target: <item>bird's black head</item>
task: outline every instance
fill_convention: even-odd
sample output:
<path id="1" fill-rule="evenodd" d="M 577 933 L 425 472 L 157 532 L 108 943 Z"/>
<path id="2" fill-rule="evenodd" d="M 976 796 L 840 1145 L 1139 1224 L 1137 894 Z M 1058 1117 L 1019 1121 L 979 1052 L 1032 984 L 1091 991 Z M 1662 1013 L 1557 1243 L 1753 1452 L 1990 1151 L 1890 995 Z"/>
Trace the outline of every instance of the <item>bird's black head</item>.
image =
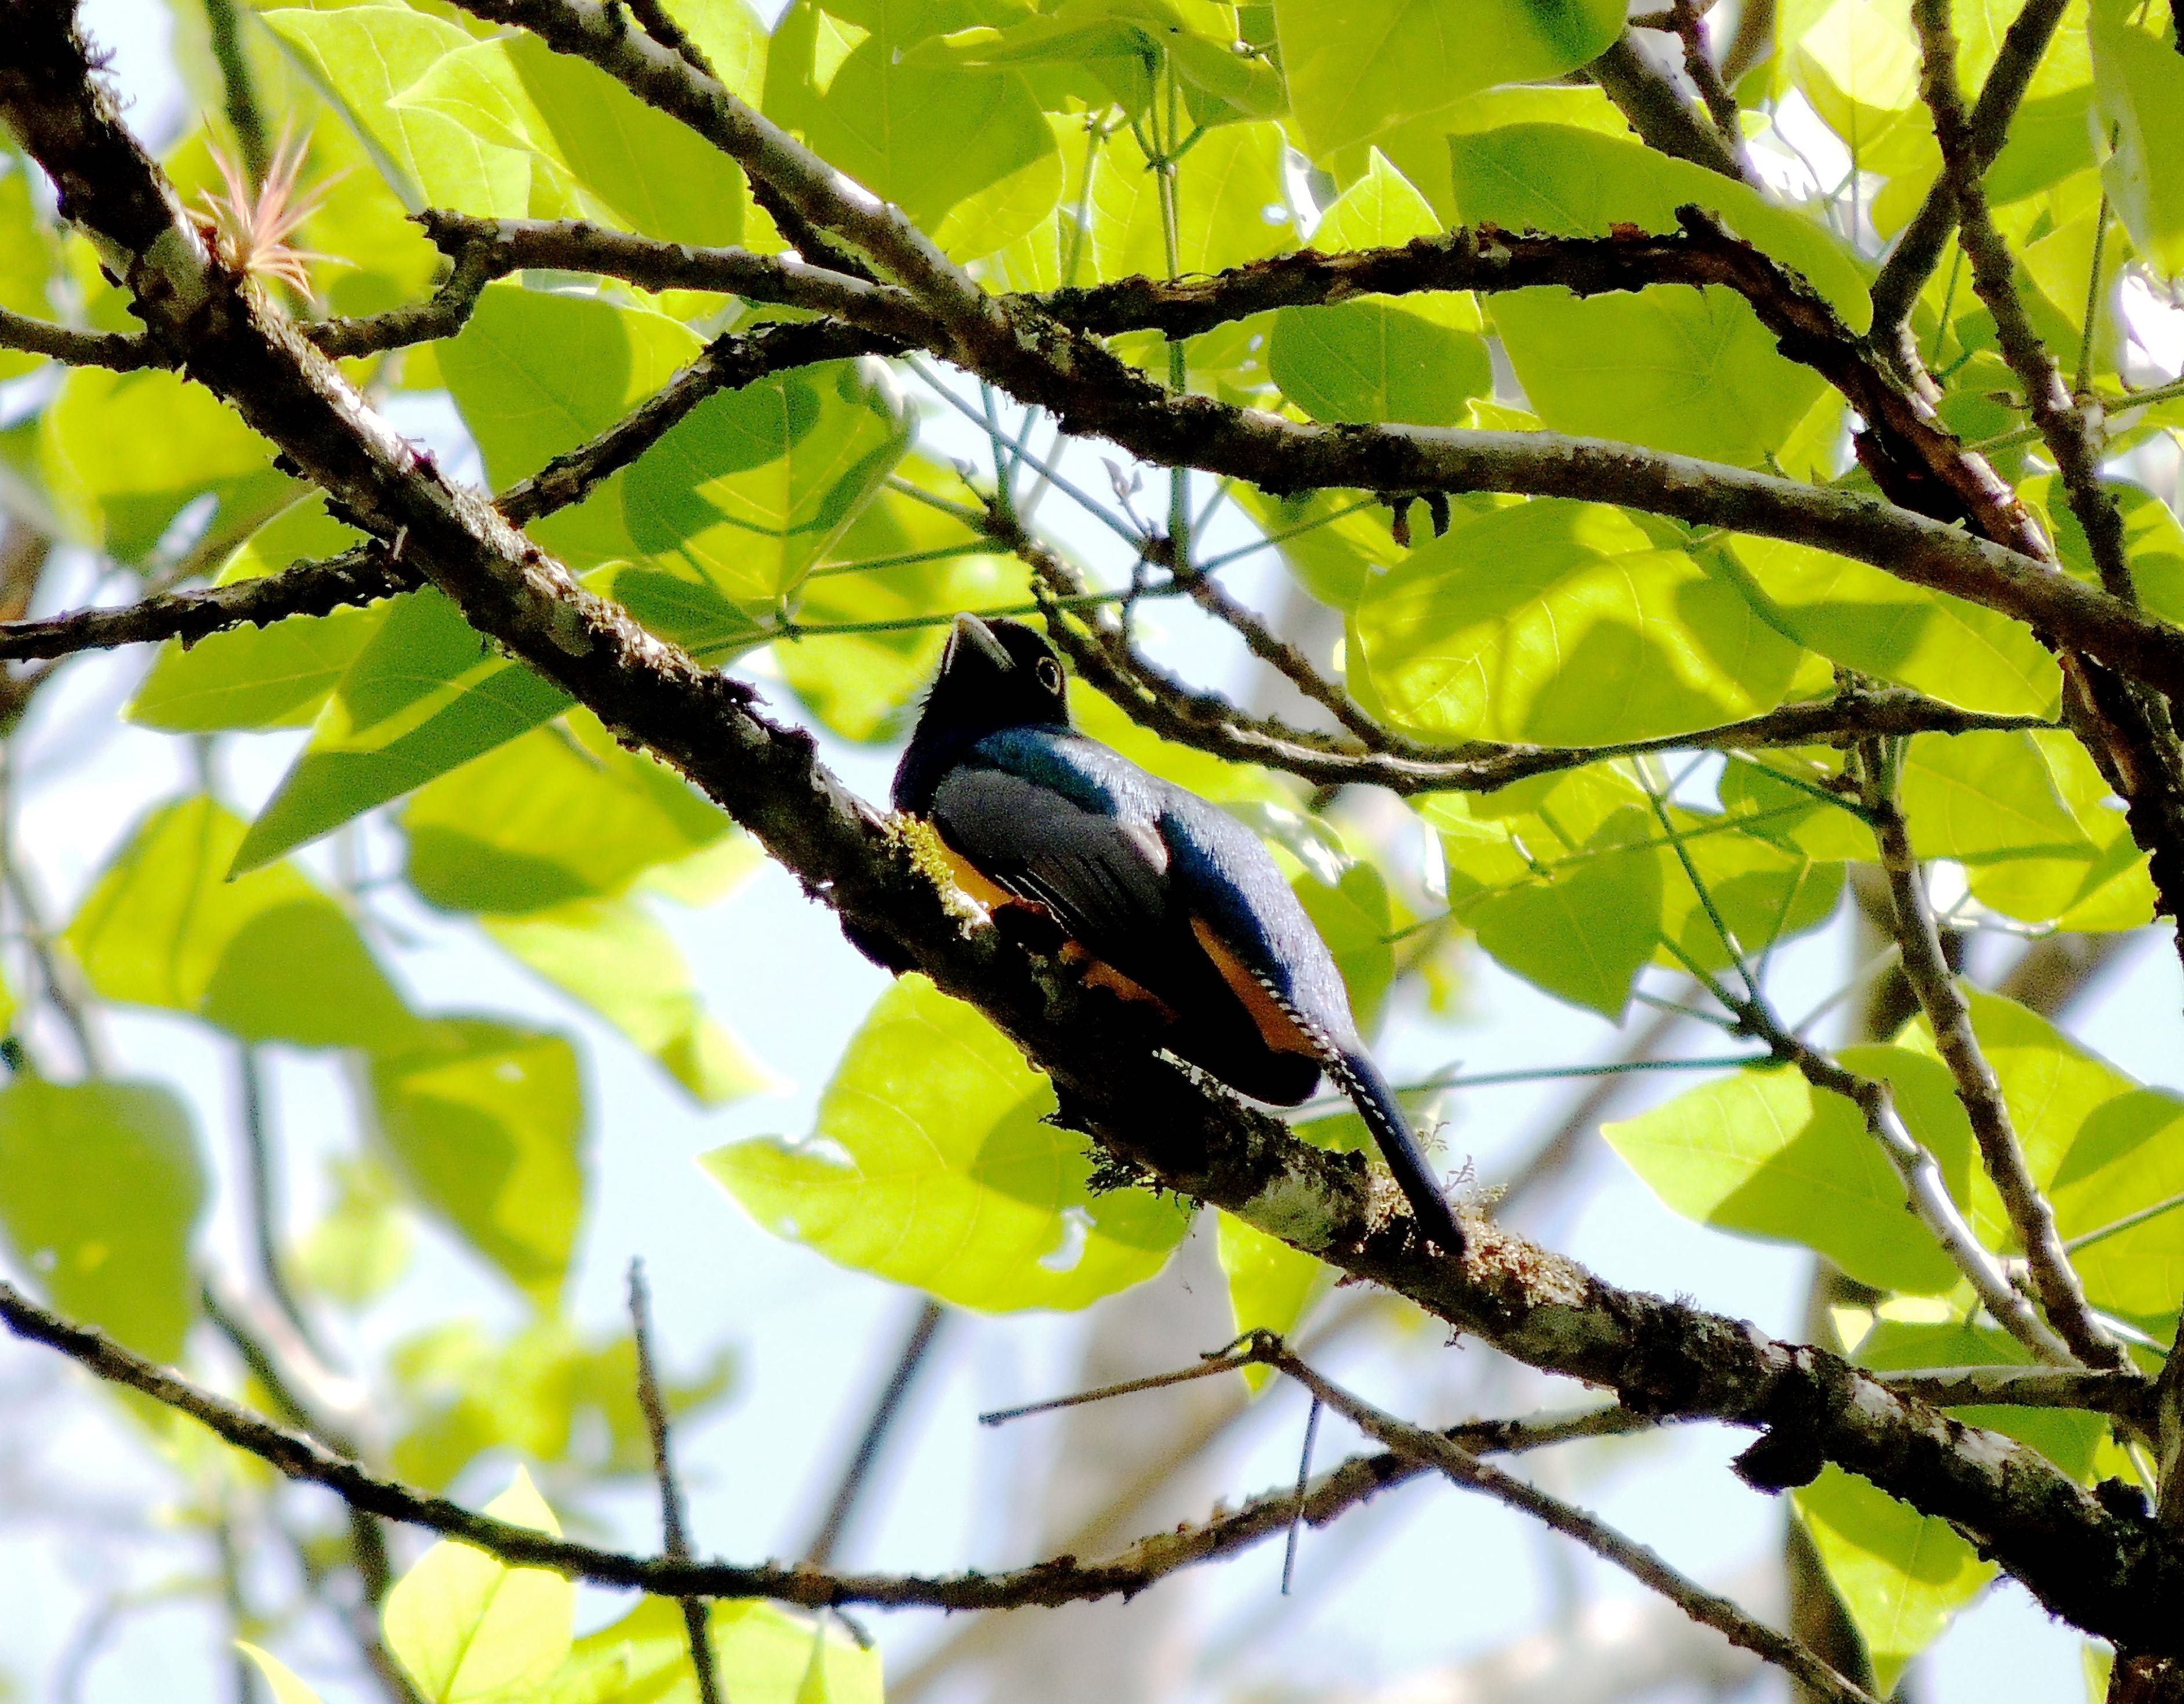
<path id="1" fill-rule="evenodd" d="M 1021 727 L 1067 728 L 1070 725 L 1066 680 L 1058 655 L 1042 633 L 1020 621 L 1005 619 L 986 621 L 967 614 L 957 616 L 909 745 L 895 777 L 894 797 L 899 809 L 922 811 L 928 789 L 968 746 L 991 733 Z"/>

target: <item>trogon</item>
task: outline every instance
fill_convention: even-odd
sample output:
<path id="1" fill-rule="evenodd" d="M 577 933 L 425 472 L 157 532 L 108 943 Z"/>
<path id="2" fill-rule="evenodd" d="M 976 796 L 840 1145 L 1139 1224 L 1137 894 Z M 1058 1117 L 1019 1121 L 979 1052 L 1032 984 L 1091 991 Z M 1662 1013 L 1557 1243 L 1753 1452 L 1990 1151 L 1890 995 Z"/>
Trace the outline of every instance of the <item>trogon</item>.
<path id="1" fill-rule="evenodd" d="M 1464 1238 L 1390 1089 L 1358 1036 L 1342 978 L 1328 949 L 1260 838 L 1234 816 L 1072 729 L 1061 663 L 1044 636 L 1022 622 L 959 615 L 892 788 L 895 808 L 931 822 L 961 888 L 986 905 L 1031 907 L 1061 932 L 1065 956 L 1086 962 L 1086 978 L 1157 1008 L 1167 1049 L 1254 1100 L 1290 1106 L 1306 1100 L 1325 1072 L 1356 1105 L 1425 1232 L 1446 1254 L 1460 1254 Z"/>

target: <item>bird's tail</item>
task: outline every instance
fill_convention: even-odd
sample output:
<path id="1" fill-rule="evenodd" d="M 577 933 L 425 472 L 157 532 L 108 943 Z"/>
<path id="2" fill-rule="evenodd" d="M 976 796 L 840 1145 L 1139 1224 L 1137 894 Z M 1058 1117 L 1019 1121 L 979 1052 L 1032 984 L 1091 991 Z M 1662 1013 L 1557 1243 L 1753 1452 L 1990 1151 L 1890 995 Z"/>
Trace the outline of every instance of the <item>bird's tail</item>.
<path id="1" fill-rule="evenodd" d="M 1330 1052 L 1325 1062 L 1328 1072 L 1357 1107 L 1427 1236 L 1451 1258 L 1462 1256 L 1465 1238 L 1390 1088 L 1371 1058 L 1360 1049 Z"/>

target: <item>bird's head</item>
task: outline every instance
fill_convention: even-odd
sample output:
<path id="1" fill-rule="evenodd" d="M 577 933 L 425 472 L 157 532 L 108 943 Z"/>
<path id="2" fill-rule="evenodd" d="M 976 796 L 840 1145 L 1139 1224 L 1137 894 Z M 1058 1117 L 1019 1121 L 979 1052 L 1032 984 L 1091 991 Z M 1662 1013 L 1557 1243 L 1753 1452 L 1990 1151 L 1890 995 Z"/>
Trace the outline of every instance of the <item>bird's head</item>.
<path id="1" fill-rule="evenodd" d="M 983 620 L 965 613 L 956 619 L 921 721 L 975 737 L 1016 727 L 1068 727 L 1070 720 L 1064 671 L 1054 648 L 1042 633 L 1024 623 L 1007 619 Z"/>

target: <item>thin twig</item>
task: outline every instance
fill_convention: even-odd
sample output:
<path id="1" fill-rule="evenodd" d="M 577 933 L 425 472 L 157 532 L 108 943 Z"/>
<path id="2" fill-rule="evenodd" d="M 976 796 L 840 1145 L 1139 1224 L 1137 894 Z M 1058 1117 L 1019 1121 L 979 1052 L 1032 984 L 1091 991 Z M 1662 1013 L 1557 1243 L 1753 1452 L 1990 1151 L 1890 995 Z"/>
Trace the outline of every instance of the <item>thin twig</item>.
<path id="1" fill-rule="evenodd" d="M 660 1502 L 664 1554 L 670 1562 L 685 1562 L 691 1556 L 683 1498 L 671 1462 L 667 1407 L 660 1384 L 652 1345 L 649 1299 L 641 1258 L 632 1258 L 627 1277 L 627 1300 L 637 1367 L 637 1395 L 648 1430 Z M 704 1598 L 686 1595 L 679 1601 L 701 1704 L 724 1704 Z"/>
<path id="2" fill-rule="evenodd" d="M 1893 782 L 1896 765 L 1877 741 L 1862 748 L 1863 796 L 1871 821 L 1894 911 L 1894 937 L 1901 950 L 1902 970 L 1930 1026 L 1936 1050 L 1947 1065 L 1979 1146 L 1981 1160 L 2025 1255 L 2032 1282 L 2048 1320 L 2077 1358 L 2092 1367 L 2115 1371 L 2129 1365 L 2122 1351 L 2094 1323 L 2081 1285 L 2059 1236 L 2052 1207 L 2033 1179 L 1997 1078 L 1973 1028 L 1970 1008 L 1944 957 L 1941 938 Z"/>
<path id="3" fill-rule="evenodd" d="M 562 454 L 495 497 L 495 506 L 516 526 L 583 500 L 604 480 L 636 460 L 705 399 L 720 392 L 742 388 L 776 373 L 826 360 L 874 352 L 874 340 L 864 332 L 836 321 L 817 320 L 724 334 L 715 340 L 655 395 L 586 443 Z"/>
<path id="4" fill-rule="evenodd" d="M 2145 1417 L 2153 1383 L 2135 1370 L 2089 1371 L 2052 1367 L 2006 1365 L 1876 1371 L 1871 1376 L 1891 1389 L 1945 1408 L 1993 1405 L 2031 1407 L 2081 1409 L 2140 1421 Z"/>
<path id="5" fill-rule="evenodd" d="M 1958 218 L 1954 178 L 1945 171 L 1938 175 L 1917 212 L 1902 232 L 1871 287 L 1873 342 L 1881 350 L 1908 349 L 1906 366 L 1914 371 L 1917 356 L 1906 329 L 1914 305 L 1943 251 Z M 1971 114 L 1970 128 L 1981 173 L 1999 153 L 2018 108 L 2068 7 L 2068 0 L 2027 0 L 2008 30 Z"/>
<path id="6" fill-rule="evenodd" d="M 1707 1591 L 1658 1556 L 1587 1512 L 1475 1457 L 1447 1438 L 1390 1416 L 1331 1382 L 1272 1340 L 1262 1347 L 1262 1357 L 1386 1447 L 1436 1470 L 1461 1486 L 1485 1493 L 1569 1536 L 1675 1603 L 1685 1614 L 1791 1674 L 1808 1690 L 1841 1704 L 1877 1704 L 1877 1701 L 1825 1663 L 1801 1642 L 1768 1628 L 1725 1598 Z"/>
<path id="7" fill-rule="evenodd" d="M 277 1187 L 275 1155 L 268 1122 L 269 1110 L 261 1061 L 255 1047 L 248 1043 L 237 1043 L 237 1083 L 245 1174 L 248 1231 L 260 1278 L 272 1300 L 304 1341 L 316 1350 L 318 1340 L 286 1277 L 279 1250 Z"/>
<path id="8" fill-rule="evenodd" d="M 866 1484 L 911 1388 L 926 1363 L 947 1315 L 940 1302 L 928 1296 L 922 1299 L 892 1368 L 872 1403 L 869 1416 L 814 1534 L 803 1551 L 803 1561 L 809 1566 L 824 1568 L 831 1562 L 860 1505 Z"/>

